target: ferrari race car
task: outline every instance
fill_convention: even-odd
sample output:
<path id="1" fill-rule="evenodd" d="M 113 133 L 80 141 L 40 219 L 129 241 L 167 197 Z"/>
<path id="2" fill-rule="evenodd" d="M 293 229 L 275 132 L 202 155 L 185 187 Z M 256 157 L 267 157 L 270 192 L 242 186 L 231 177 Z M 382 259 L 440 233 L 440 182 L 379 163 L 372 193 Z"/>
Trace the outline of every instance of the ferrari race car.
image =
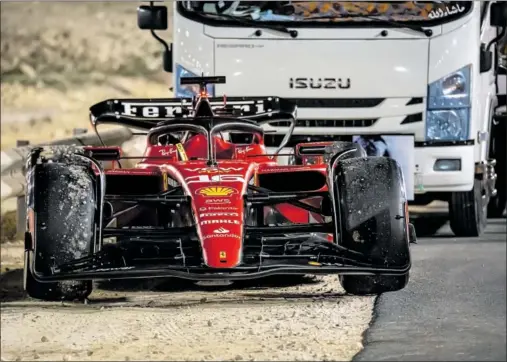
<path id="1" fill-rule="evenodd" d="M 119 147 L 39 147 L 32 150 L 26 163 L 27 193 L 27 227 L 25 235 L 25 289 L 30 297 L 45 300 L 73 300 L 86 298 L 91 292 L 93 280 L 168 277 L 208 282 L 245 280 L 277 275 L 338 274 L 341 285 L 349 293 L 359 295 L 398 291 L 407 285 L 411 263 L 409 244 L 415 240 L 414 228 L 409 222 L 403 175 L 396 161 L 387 157 L 368 157 L 360 145 L 347 141 L 300 143 L 288 148 L 295 123 L 296 105 L 278 97 L 207 97 L 206 84 L 226 82 L 224 77 L 182 78 L 182 84 L 199 84 L 200 95 L 186 99 L 112 99 L 90 107 L 92 124 L 113 123 L 143 130 L 147 141 L 145 152 L 129 167 L 124 167 L 129 160 Z M 266 124 L 285 121 L 288 130 L 278 148 L 269 154 L 264 143 Z M 288 157 L 285 165 L 278 162 L 282 156 Z"/>

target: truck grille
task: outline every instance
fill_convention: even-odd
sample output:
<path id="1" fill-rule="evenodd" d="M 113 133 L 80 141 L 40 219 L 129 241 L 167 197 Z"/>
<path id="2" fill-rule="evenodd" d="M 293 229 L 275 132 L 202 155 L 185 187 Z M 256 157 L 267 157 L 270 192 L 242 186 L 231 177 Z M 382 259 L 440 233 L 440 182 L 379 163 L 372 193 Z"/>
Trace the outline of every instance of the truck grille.
<path id="1" fill-rule="evenodd" d="M 308 120 L 300 119 L 296 121 L 296 127 L 334 127 L 332 128 L 341 127 L 369 127 L 373 126 L 378 119 L 358 119 L 336 120 Z M 283 121 L 281 122 L 275 122 L 271 123 L 272 126 L 279 127 L 290 127 L 290 122 Z"/>
<path id="2" fill-rule="evenodd" d="M 377 106 L 384 101 L 384 98 L 363 98 L 365 99 L 357 98 L 324 98 L 326 99 L 318 98 L 285 98 L 288 100 L 295 103 L 298 107 L 303 108 L 369 108 Z"/>

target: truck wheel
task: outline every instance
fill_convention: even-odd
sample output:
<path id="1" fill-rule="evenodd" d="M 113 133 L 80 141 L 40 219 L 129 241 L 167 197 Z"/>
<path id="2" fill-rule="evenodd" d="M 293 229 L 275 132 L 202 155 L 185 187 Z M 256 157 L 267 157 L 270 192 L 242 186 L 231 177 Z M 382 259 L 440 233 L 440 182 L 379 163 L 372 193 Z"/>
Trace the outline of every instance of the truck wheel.
<path id="1" fill-rule="evenodd" d="M 488 206 L 488 217 L 493 218 L 502 218 L 507 204 L 507 174 L 506 170 L 507 162 L 506 145 L 507 141 L 506 132 L 506 123 L 507 119 L 503 120 L 500 120 L 498 124 L 493 126 L 490 150 L 490 158 L 496 159 L 495 171 L 497 175 L 496 183 L 497 195 L 493 197 L 491 197 Z"/>
<path id="2" fill-rule="evenodd" d="M 466 192 L 452 192 L 449 204 L 449 213 L 450 227 L 455 236 L 460 237 L 476 237 L 481 236 L 487 224 L 487 199 L 484 181 L 475 179 L 473 190 Z"/>
<path id="3" fill-rule="evenodd" d="M 402 171 L 400 167 L 395 160 L 385 157 L 351 158 L 338 162 L 335 172 L 336 177 L 335 184 L 338 191 L 338 198 L 342 228 L 342 234 L 339 240 L 340 245 L 368 256 L 372 259 L 381 260 L 384 266 L 401 268 L 410 266 L 410 256 L 408 234 L 408 220 L 405 212 L 406 200 Z M 407 285 L 409 278 L 409 272 L 401 275 L 376 275 L 372 276 L 358 275 L 340 275 L 340 283 L 347 293 L 358 295 L 366 295 L 397 291 L 402 289 Z"/>
<path id="4" fill-rule="evenodd" d="M 87 166 L 61 163 L 43 163 L 35 165 L 26 177 L 29 188 L 28 207 L 34 209 L 35 215 L 35 238 L 27 232 L 28 242 L 33 248 L 33 253 L 25 252 L 24 281 L 25 290 L 30 297 L 48 301 L 84 299 L 92 292 L 92 281 L 86 281 L 38 282 L 32 275 L 29 268 L 30 256 L 35 257 L 35 270 L 44 275 L 50 275 L 52 266 L 90 255 L 93 251 L 95 222 L 95 186 L 92 174 Z"/>

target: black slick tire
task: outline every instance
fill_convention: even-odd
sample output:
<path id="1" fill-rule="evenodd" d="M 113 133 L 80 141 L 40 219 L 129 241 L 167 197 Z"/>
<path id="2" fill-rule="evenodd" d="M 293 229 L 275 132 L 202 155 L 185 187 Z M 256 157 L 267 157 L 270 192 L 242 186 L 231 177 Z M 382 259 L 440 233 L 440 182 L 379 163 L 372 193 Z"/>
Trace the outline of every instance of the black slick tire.
<path id="1" fill-rule="evenodd" d="M 35 271 L 43 275 L 50 275 L 53 266 L 90 255 L 93 251 L 95 227 L 95 186 L 94 177 L 87 166 L 76 164 L 56 163 L 43 163 L 35 165 L 29 178 L 32 183 L 29 192 L 28 207 L 33 208 L 35 217 L 34 223 L 35 229 L 35 236 L 27 231 L 27 244 L 33 246 L 33 252 L 25 251 L 24 287 L 29 297 L 46 301 L 81 300 L 85 299 L 92 292 L 92 281 L 84 281 L 38 282 L 30 271 L 31 258 L 35 257 Z"/>
<path id="2" fill-rule="evenodd" d="M 336 176 L 335 183 L 338 193 L 342 232 L 339 243 L 348 249 L 362 253 L 376 260 L 383 260 L 384 266 L 402 268 L 410 266 L 410 256 L 408 234 L 408 222 L 405 218 L 405 209 L 406 199 L 404 194 L 402 173 L 401 169 L 395 160 L 385 157 L 357 157 L 339 161 L 334 171 Z M 409 271 L 400 275 L 339 275 L 340 283 L 346 292 L 355 295 L 370 295 L 401 290 L 406 286 L 409 280 Z"/>

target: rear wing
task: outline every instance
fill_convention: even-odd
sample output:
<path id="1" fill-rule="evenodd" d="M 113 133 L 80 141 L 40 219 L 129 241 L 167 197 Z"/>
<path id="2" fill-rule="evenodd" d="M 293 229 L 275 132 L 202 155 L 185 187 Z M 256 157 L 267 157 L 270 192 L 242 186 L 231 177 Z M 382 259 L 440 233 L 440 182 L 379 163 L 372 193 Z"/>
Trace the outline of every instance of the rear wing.
<path id="1" fill-rule="evenodd" d="M 151 129 L 161 122 L 173 119 L 187 119 L 191 121 L 194 116 L 194 98 L 162 98 L 160 99 L 109 99 L 96 104 L 90 107 L 90 118 L 94 128 L 100 123 L 110 123 L 121 124 L 131 128 Z M 296 104 L 288 100 L 276 96 L 266 97 L 225 97 L 206 97 L 216 118 L 229 118 L 250 120 L 260 123 L 278 120 L 291 119 L 296 118 Z M 195 84 L 196 79 L 201 80 L 201 78 L 191 78 L 184 82 L 182 77 L 182 84 Z M 220 78 L 218 77 L 202 77 L 206 78 Z"/>

